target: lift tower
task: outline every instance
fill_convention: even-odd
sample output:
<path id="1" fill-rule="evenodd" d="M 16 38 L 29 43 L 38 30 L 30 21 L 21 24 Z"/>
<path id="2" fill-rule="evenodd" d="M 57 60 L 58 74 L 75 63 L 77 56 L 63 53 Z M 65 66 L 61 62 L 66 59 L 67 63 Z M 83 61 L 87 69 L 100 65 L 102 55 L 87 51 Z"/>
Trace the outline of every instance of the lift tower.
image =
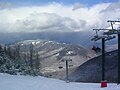
<path id="1" fill-rule="evenodd" d="M 115 36 L 105 35 L 104 36 L 104 32 L 102 36 L 98 36 L 98 34 L 91 39 L 93 41 L 97 41 L 101 39 L 102 39 L 102 76 L 101 87 L 106 87 L 107 85 L 107 81 L 105 79 L 105 41 L 110 40 L 115 38 Z M 104 31 L 109 29 L 92 29 L 96 31 L 96 32 L 99 31 L 104 30 Z M 103 84 L 104 82 L 105 84 L 106 85 Z"/>
<path id="2" fill-rule="evenodd" d="M 118 72 L 117 77 L 118 75 L 117 82 L 119 85 L 120 83 L 120 20 L 108 20 L 107 23 L 108 21 L 111 25 L 111 30 L 109 30 L 103 34 L 106 35 L 110 35 L 117 34 L 118 36 L 118 71 L 117 69 Z M 119 23 L 119 27 L 115 28 L 114 25 L 114 24 L 118 23 Z"/>

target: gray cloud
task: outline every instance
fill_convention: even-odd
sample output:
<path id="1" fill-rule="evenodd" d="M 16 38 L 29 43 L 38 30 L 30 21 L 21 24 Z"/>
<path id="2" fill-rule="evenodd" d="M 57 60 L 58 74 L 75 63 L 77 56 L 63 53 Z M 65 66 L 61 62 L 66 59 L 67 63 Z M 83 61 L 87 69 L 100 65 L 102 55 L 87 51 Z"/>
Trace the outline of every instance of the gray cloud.
<path id="1" fill-rule="evenodd" d="M 119 6 L 119 5 L 114 8 L 114 4 L 116 4 L 117 3 L 112 3 L 112 4 L 108 3 L 98 4 L 88 8 L 89 7 L 82 6 L 81 4 L 77 3 L 76 5 L 70 6 L 65 6 L 58 3 L 42 6 L 24 7 L 26 6 L 20 7 L 15 7 L 11 9 L 0 9 L 0 32 L 46 32 L 50 31 L 59 32 L 67 32 L 86 31 L 92 31 L 93 28 L 106 28 L 108 25 L 106 21 L 109 19 L 114 19 L 119 18 L 120 13 Z M 116 10 L 114 11 L 108 8 L 108 12 L 100 12 L 106 9 L 111 6 Z M 74 11 L 72 10 L 74 7 Z M 111 5 L 113 4 L 113 6 Z M 78 10 L 75 10 L 76 9 Z"/>
<path id="2" fill-rule="evenodd" d="M 58 4 L 53 3 L 55 4 L 45 5 L 47 6 L 42 6 L 24 7 L 26 6 L 20 7 L 15 7 L 10 9 L 6 9 L 4 8 L 8 8 L 9 5 L 3 6 L 1 4 L 0 15 L 0 33 L 2 33 L 0 36 L 0 38 L 3 42 L 13 40 L 17 40 L 21 38 L 26 39 L 34 39 L 38 38 L 55 40 L 62 41 L 77 43 L 78 43 L 81 41 L 85 41 L 85 44 L 89 42 L 86 42 L 86 40 L 89 41 L 90 41 L 91 38 L 89 38 L 94 33 L 92 29 L 95 28 L 105 28 L 109 25 L 106 21 L 109 19 L 113 19 L 114 20 L 120 17 L 120 14 L 119 5 L 116 6 L 117 3 L 108 3 L 98 4 L 88 8 L 88 7 L 83 6 L 79 5 L 71 6 L 66 6 L 56 3 Z M 8 34 L 9 33 L 13 33 L 10 37 Z M 25 32 L 32 32 L 26 34 Z M 6 34 L 4 35 L 3 33 L 8 33 Z M 21 37 L 20 34 L 20 33 L 22 33 Z M 6 40 L 3 39 L 6 38 Z M 74 6 L 74 11 L 73 9 Z M 75 32 L 78 31 L 80 32 Z M 4 38 L 1 37 L 3 36 Z"/>
<path id="3" fill-rule="evenodd" d="M 73 9 L 71 10 L 76 10 L 81 8 L 85 8 L 85 5 L 84 5 L 80 3 L 76 3 L 73 5 Z"/>
<path id="4" fill-rule="evenodd" d="M 115 3 L 111 3 L 108 7 L 101 11 L 102 12 L 106 12 L 115 11 L 119 9 L 120 11 L 120 1 L 119 1 Z"/>
<path id="5" fill-rule="evenodd" d="M 34 13 L 32 14 L 26 18 L 22 20 L 17 20 L 15 24 L 14 23 L 14 27 L 16 27 L 14 31 L 18 32 L 17 31 L 23 32 L 23 31 L 27 32 L 31 31 L 29 32 L 34 32 L 49 31 L 56 31 L 67 32 L 71 32 L 77 30 L 75 31 L 80 31 L 80 28 L 82 29 L 84 29 L 80 27 L 82 27 L 86 25 L 86 21 L 82 20 L 78 20 L 80 21 L 78 22 L 68 17 L 62 17 L 54 13 Z"/>
<path id="6" fill-rule="evenodd" d="M 5 8 L 9 9 L 13 8 L 15 5 L 13 3 L 7 2 L 0 2 L 0 9 L 7 9 Z"/>

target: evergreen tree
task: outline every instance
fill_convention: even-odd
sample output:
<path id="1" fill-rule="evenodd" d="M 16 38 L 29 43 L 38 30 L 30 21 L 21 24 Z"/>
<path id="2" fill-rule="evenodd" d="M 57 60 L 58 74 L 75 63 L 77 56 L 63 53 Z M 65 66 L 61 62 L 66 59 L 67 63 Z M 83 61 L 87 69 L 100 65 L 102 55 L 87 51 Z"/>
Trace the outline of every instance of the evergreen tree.
<path id="1" fill-rule="evenodd" d="M 0 45 L 0 51 L 3 51 L 2 45 Z"/>
<path id="2" fill-rule="evenodd" d="M 37 51 L 36 53 L 36 61 L 35 66 L 37 71 L 39 71 L 40 67 L 39 55 Z"/>
<path id="3" fill-rule="evenodd" d="M 4 52 L 7 53 L 7 45 L 5 45 L 4 48 Z"/>
<path id="4" fill-rule="evenodd" d="M 7 54 L 11 59 L 12 57 L 11 48 L 12 47 L 8 46 L 7 50 Z"/>
<path id="5" fill-rule="evenodd" d="M 19 59 L 20 59 L 20 44 L 18 42 L 16 45 L 16 58 Z"/>
<path id="6" fill-rule="evenodd" d="M 32 43 L 31 42 L 30 49 L 30 65 L 32 71 L 33 69 L 33 47 L 34 47 Z"/>

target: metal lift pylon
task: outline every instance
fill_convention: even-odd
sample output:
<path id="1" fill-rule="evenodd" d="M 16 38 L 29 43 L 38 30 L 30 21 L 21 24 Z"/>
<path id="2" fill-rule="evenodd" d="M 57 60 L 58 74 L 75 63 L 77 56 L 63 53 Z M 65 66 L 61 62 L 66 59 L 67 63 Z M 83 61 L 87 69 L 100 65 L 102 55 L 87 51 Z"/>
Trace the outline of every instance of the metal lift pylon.
<path id="1" fill-rule="evenodd" d="M 102 36 L 97 36 L 99 35 L 94 36 L 91 40 L 93 41 L 97 41 L 101 39 L 102 39 L 102 76 L 101 87 L 107 87 L 107 80 L 105 80 L 105 59 L 106 61 L 105 56 L 105 41 L 110 40 L 115 38 L 115 36 L 104 35 L 104 32 Z M 92 29 L 95 30 L 99 31 L 102 30 L 109 30 L 107 29 Z"/>
<path id="2" fill-rule="evenodd" d="M 120 20 L 108 20 L 108 21 L 111 25 L 111 27 L 112 29 L 105 33 L 104 32 L 105 36 L 107 34 L 112 35 L 113 34 L 117 34 L 118 36 L 118 61 L 117 68 L 118 66 L 117 74 L 118 78 L 117 79 L 117 84 L 120 84 L 120 27 L 116 29 L 115 30 L 113 25 L 117 22 L 119 22 L 120 24 Z"/>

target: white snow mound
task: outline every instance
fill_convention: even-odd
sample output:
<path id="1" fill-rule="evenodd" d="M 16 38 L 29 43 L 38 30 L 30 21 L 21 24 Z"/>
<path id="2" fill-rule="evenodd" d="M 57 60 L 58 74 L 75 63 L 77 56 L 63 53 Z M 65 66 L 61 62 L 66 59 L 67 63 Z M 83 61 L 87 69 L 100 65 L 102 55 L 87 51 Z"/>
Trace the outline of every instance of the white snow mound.
<path id="1" fill-rule="evenodd" d="M 115 90 L 120 90 L 120 85 L 114 84 L 108 84 L 108 87 L 107 88 L 103 88 L 101 89 L 100 84 L 101 83 L 75 83 L 73 82 L 67 83 L 63 81 L 59 80 L 46 78 L 38 76 L 39 77 L 26 76 L 12 75 L 4 74 L 0 73 L 0 90 Z"/>

